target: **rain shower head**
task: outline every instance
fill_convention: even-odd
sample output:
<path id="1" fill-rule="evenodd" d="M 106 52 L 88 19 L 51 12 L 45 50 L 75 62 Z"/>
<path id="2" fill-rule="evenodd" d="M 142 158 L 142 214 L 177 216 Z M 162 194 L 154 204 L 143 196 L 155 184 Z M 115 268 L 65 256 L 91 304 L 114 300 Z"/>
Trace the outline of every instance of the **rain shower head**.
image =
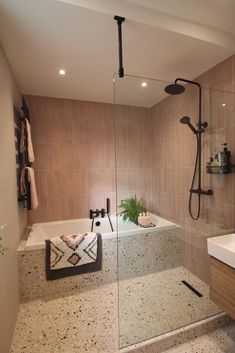
<path id="1" fill-rule="evenodd" d="M 192 130 L 194 134 L 197 134 L 198 132 L 191 123 L 190 120 L 191 119 L 187 116 L 183 116 L 180 120 L 180 123 L 188 125 L 191 130 Z"/>
<path id="2" fill-rule="evenodd" d="M 175 81 L 175 83 L 167 85 L 164 90 L 165 90 L 165 92 L 171 95 L 177 95 L 183 93 L 185 91 L 185 87 L 183 85 L 177 84 Z"/>

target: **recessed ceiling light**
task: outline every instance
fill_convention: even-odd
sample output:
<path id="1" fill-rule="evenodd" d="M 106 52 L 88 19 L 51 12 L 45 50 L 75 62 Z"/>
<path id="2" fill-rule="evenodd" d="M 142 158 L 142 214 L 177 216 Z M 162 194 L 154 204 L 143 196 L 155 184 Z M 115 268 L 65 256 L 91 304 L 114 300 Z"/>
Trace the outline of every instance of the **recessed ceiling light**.
<path id="1" fill-rule="evenodd" d="M 222 107 L 225 107 L 226 105 L 226 103 L 222 103 Z"/>
<path id="2" fill-rule="evenodd" d="M 146 83 L 145 81 L 141 83 L 142 87 L 146 87 L 147 85 L 147 81 Z"/>
<path id="3" fill-rule="evenodd" d="M 60 69 L 59 72 L 60 75 L 65 75 L 66 73 L 67 72 L 63 69 Z"/>

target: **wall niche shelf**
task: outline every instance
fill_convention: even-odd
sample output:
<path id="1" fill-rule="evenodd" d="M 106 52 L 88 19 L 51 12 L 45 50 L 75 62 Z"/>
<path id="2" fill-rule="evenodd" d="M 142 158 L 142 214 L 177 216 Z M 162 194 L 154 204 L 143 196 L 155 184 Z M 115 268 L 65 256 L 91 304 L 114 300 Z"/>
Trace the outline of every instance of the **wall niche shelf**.
<path id="1" fill-rule="evenodd" d="M 209 174 L 216 174 L 221 175 L 233 173 L 235 172 L 235 165 L 230 165 L 230 168 L 228 170 L 224 170 L 224 168 L 222 167 L 216 166 L 212 167 L 214 166 L 206 166 L 206 172 Z"/>

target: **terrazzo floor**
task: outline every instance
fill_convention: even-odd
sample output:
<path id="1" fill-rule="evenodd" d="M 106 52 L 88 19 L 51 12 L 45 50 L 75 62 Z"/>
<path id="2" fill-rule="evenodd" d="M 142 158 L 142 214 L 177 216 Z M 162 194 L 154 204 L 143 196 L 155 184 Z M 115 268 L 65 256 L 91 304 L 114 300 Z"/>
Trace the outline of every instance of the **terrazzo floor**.
<path id="1" fill-rule="evenodd" d="M 48 300 L 39 300 L 21 304 L 14 335 L 11 353 L 59 353 L 63 352 L 70 353 L 118 353 L 118 321 L 117 317 L 118 299 L 117 283 L 113 283 L 101 287 L 64 297 Z M 119 292 L 120 328 L 120 343 L 121 347 L 139 342 L 212 315 L 220 311 L 218 307 L 210 301 L 208 287 L 196 277 L 182 267 L 181 267 L 120 282 Z M 201 299 L 182 284 L 180 280 L 186 280 L 204 295 Z"/>
<path id="2" fill-rule="evenodd" d="M 218 329 L 206 335 L 204 335 L 193 340 L 187 342 L 179 346 L 166 351 L 163 353 L 235 353 L 235 324 L 231 324 L 231 325 Z"/>
<path id="3" fill-rule="evenodd" d="M 111 284 L 100 288 L 73 295 L 47 301 L 38 300 L 24 304 L 21 304 L 14 335 L 11 353 L 59 353 L 63 352 L 70 353 L 115 353 L 118 351 L 117 320 L 117 284 Z"/>
<path id="4" fill-rule="evenodd" d="M 176 268 L 120 282 L 119 291 L 120 346 L 124 347 L 162 334 L 187 325 L 218 313 L 221 311 L 209 298 L 209 287 L 203 282 L 183 267 Z M 204 296 L 199 297 L 183 284 L 180 281 L 185 280 L 188 282 Z"/>

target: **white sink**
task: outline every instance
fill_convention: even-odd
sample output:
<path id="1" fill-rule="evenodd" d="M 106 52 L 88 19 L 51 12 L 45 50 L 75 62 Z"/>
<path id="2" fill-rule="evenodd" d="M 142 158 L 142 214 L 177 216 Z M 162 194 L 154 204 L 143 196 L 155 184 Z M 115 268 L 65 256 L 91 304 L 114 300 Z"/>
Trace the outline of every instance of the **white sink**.
<path id="1" fill-rule="evenodd" d="M 219 236 L 207 239 L 208 249 L 208 254 L 212 256 L 230 266 L 234 268 L 235 268 L 235 234 L 229 234 L 227 235 Z"/>

